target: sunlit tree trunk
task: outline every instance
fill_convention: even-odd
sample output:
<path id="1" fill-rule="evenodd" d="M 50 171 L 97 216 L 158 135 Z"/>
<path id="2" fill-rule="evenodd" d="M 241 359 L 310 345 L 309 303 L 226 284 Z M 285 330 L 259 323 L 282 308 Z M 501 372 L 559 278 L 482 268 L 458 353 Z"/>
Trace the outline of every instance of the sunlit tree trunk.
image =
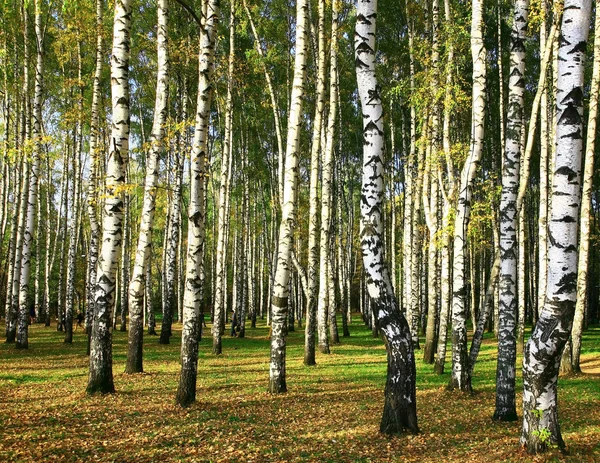
<path id="1" fill-rule="evenodd" d="M 156 200 L 159 165 L 158 160 L 160 153 L 164 152 L 164 127 L 167 115 L 168 82 L 169 62 L 167 37 L 168 33 L 168 0 L 158 0 L 157 5 L 157 74 L 156 93 L 152 131 L 150 137 L 150 147 L 146 162 L 146 174 L 141 219 L 133 272 L 128 290 L 129 294 L 129 325 L 126 373 L 138 373 L 143 371 L 143 307 L 146 264 L 150 256 L 150 251 L 152 243 L 152 229 L 156 204 Z M 170 324 L 172 319 L 168 318 L 164 323 Z M 161 337 L 161 343 L 165 340 Z"/>
<path id="2" fill-rule="evenodd" d="M 227 293 L 226 289 L 227 271 L 226 246 L 228 226 L 230 220 L 228 212 L 228 198 L 230 194 L 230 174 L 231 168 L 230 164 L 232 136 L 233 102 L 233 80 L 235 49 L 235 1 L 231 5 L 229 31 L 230 31 L 229 44 L 227 91 L 225 122 L 225 131 L 223 137 L 223 146 L 221 160 L 219 199 L 216 263 L 216 285 L 214 305 L 214 323 L 212 332 L 213 338 L 213 354 L 218 355 L 222 353 L 222 336 L 224 329 L 224 320 L 227 308 Z"/>
<path id="3" fill-rule="evenodd" d="M 590 213 L 593 184 L 595 142 L 597 123 L 598 101 L 600 86 L 600 2 L 595 1 L 596 13 L 594 31 L 594 54 L 592 78 L 590 93 L 588 122 L 586 140 L 585 165 L 583 177 L 583 185 L 581 201 L 579 243 L 579 254 L 577 278 L 577 299 L 572 332 L 572 365 L 574 372 L 580 372 L 581 339 L 587 303 L 588 281 L 589 276 L 588 269 L 590 230 Z"/>
<path id="4" fill-rule="evenodd" d="M 177 403 L 183 406 L 187 406 L 195 401 L 198 357 L 198 327 L 199 311 L 202 295 L 202 275 L 204 271 L 205 231 L 205 210 L 204 205 L 207 145 L 209 116 L 213 93 L 212 80 L 216 30 L 219 12 L 219 0 L 206 0 L 203 4 L 203 21 L 200 30 L 199 71 L 197 106 L 194 138 L 190 164 L 191 172 L 190 201 L 188 213 L 188 246 L 186 264 L 182 338 L 181 345 L 181 370 L 176 398 Z"/>
<path id="5" fill-rule="evenodd" d="M 511 37 L 510 70 L 509 76 L 507 124 L 505 150 L 503 154 L 502 191 L 500 206 L 500 254 L 501 260 L 499 282 L 500 286 L 498 344 L 498 358 L 496 376 L 496 407 L 493 419 L 501 421 L 513 421 L 517 420 L 515 388 L 516 352 L 516 334 L 518 299 L 518 291 L 524 291 L 525 287 L 517 288 L 517 272 L 518 250 L 517 234 L 518 226 L 518 212 L 516 206 L 519 184 L 521 145 L 521 137 L 523 129 L 523 111 L 525 84 L 525 38 L 528 14 L 528 0 L 515 0 Z"/>
<path id="6" fill-rule="evenodd" d="M 472 0 L 471 46 L 473 66 L 473 75 L 471 137 L 471 147 L 467 158 L 462 169 L 458 194 L 458 200 L 454 231 L 453 289 L 452 306 L 452 374 L 448 389 L 458 389 L 462 391 L 471 391 L 471 381 L 468 362 L 466 321 L 467 314 L 466 301 L 467 292 L 466 271 L 467 232 L 471 206 L 472 184 L 483 150 L 484 135 L 486 74 L 486 52 L 483 40 L 483 2 L 479 0 Z"/>
<path id="7" fill-rule="evenodd" d="M 116 277 L 122 238 L 123 206 L 122 192 L 128 160 L 130 119 L 129 102 L 129 64 L 130 50 L 131 0 L 122 0 L 115 4 L 113 39 L 113 47 L 111 60 L 112 123 L 106 174 L 106 194 L 102 224 L 103 236 L 97 274 L 97 284 L 95 290 L 95 310 L 92 329 L 90 359 L 90 368 L 87 389 L 87 393 L 114 393 L 112 366 L 112 313 L 115 296 Z"/>
<path id="8" fill-rule="evenodd" d="M 548 226 L 548 278 L 545 302 L 534 331 L 525 348 L 523 367 L 524 392 L 523 397 L 524 412 L 521 444 L 531 454 L 543 452 L 553 445 L 564 448 L 558 417 L 557 388 L 559 363 L 563 349 L 570 336 L 576 302 L 578 249 L 577 245 L 582 151 L 584 63 L 586 45 L 590 24 L 591 0 L 578 1 L 566 0 L 564 7 L 558 61 L 555 154 L 552 188 L 552 201 Z"/>
<path id="9" fill-rule="evenodd" d="M 271 340 L 270 373 L 269 392 L 274 393 L 287 392 L 286 379 L 286 346 L 290 267 L 291 246 L 296 219 L 296 210 L 298 155 L 302 114 L 302 100 L 304 92 L 305 68 L 307 49 L 306 42 L 308 2 L 304 0 L 298 0 L 296 7 L 296 28 L 294 74 L 288 117 L 287 142 L 286 150 L 282 215 L 279 230 L 277 261 L 272 292 L 271 321 L 272 331 Z"/>
<path id="10" fill-rule="evenodd" d="M 80 174 L 81 153 L 83 144 L 83 92 L 82 69 L 81 42 L 78 40 L 78 81 L 79 93 L 77 96 L 77 120 L 75 132 L 73 152 L 73 168 L 74 172 L 72 186 L 70 193 L 72 202 L 69 226 L 69 244 L 67 256 L 67 270 L 65 316 L 65 332 L 64 343 L 72 343 L 73 331 L 73 322 L 75 307 L 75 288 L 77 245 L 79 229 L 78 225 L 79 211 L 79 192 L 81 183 Z"/>
<path id="11" fill-rule="evenodd" d="M 25 216 L 22 241 L 22 249 L 20 267 L 20 278 L 18 296 L 18 314 L 16 344 L 17 349 L 28 349 L 29 297 L 29 290 L 31 266 L 31 260 L 38 195 L 39 152 L 34 151 L 31 161 L 26 162 L 28 189 L 22 193 L 26 199 L 26 207 L 23 211 Z M 25 133 L 24 142 L 31 138 L 31 127 L 29 110 L 29 73 L 28 69 L 30 57 L 29 53 L 28 20 L 27 3 L 23 3 L 24 43 L 24 59 L 23 92 L 26 100 L 25 109 Z"/>
<path id="12" fill-rule="evenodd" d="M 383 251 L 384 247 L 383 239 L 382 214 L 384 190 L 383 183 L 384 129 L 380 89 L 375 76 L 375 39 L 377 4 L 376 0 L 369 2 L 359 2 L 357 6 L 357 19 L 354 40 L 356 74 L 363 118 L 363 154 L 361 200 L 360 204 L 361 212 L 360 238 L 364 264 L 367 275 L 367 287 L 378 324 L 386 344 L 388 364 L 384 409 L 379 431 L 388 434 L 398 434 L 407 431 L 414 433 L 418 432 L 416 409 L 416 373 L 413 347 L 408 323 L 399 310 L 392 287 L 389 272 L 384 261 Z"/>

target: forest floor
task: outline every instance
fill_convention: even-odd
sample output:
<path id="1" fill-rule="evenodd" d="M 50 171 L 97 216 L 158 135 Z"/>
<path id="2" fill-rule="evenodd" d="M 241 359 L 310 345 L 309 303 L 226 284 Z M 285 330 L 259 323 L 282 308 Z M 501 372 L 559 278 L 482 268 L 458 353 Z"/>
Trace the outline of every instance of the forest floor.
<path id="1" fill-rule="evenodd" d="M 568 450 L 566 456 L 555 451 L 542 457 L 531 458 L 519 448 L 520 423 L 493 423 L 496 347 L 492 334 L 487 334 L 473 380 L 474 395 L 446 392 L 449 373 L 439 376 L 421 360 L 422 351 L 417 352 L 417 399 L 420 434 L 391 437 L 379 434 L 386 366 L 385 350 L 381 340 L 373 337 L 356 316 L 350 328 L 352 335 L 333 347 L 330 355 L 318 354 L 316 367 L 303 367 L 303 330 L 291 332 L 288 339 L 287 368 L 288 394 L 274 395 L 267 394 L 269 359 L 268 328 L 262 323 L 255 329 L 247 328 L 246 339 L 224 337 L 222 356 L 211 355 L 211 339 L 207 336 L 201 341 L 196 403 L 184 410 L 173 403 L 179 374 L 180 325 L 176 324 L 170 345 L 158 345 L 158 338 L 145 335 L 143 374 L 124 375 L 127 333 L 114 331 L 114 379 L 117 393 L 105 396 L 89 396 L 85 393 L 88 366 L 84 332 L 79 328 L 71 345 L 64 345 L 61 332 L 39 325 L 30 326 L 30 350 L 20 351 L 0 343 L 0 462 L 401 462 L 542 462 L 551 461 L 600 462 L 600 329 L 596 327 L 584 333 L 582 363 L 584 374 L 559 380 L 560 421 Z M 518 391 L 523 386 L 518 368 Z"/>

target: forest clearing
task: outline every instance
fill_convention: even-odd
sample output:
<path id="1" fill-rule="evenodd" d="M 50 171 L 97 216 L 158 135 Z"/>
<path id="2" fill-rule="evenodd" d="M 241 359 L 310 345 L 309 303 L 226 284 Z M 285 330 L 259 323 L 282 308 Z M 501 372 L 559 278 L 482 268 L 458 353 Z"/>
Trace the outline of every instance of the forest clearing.
<path id="1" fill-rule="evenodd" d="M 61 345 L 60 332 L 37 325 L 31 330 L 36 347 L 29 352 L 18 352 L 5 344 L 0 345 L 0 462 L 60 461 L 137 462 L 400 462 L 549 462 L 553 461 L 600 462 L 600 361 L 600 331 L 597 327 L 584 335 L 582 353 L 582 375 L 560 379 L 560 414 L 568 451 L 565 456 L 556 450 L 545 456 L 531 457 L 518 448 L 520 422 L 506 423 L 493 422 L 496 351 L 491 335 L 487 334 L 473 380 L 474 394 L 454 395 L 446 390 L 449 374 L 437 375 L 421 361 L 417 362 L 417 402 L 421 431 L 417 436 L 390 437 L 378 432 L 386 364 L 384 344 L 355 316 L 351 336 L 333 348 L 331 356 L 320 355 L 315 369 L 302 365 L 302 331 L 291 332 L 288 339 L 288 394 L 272 396 L 267 391 L 269 341 L 267 327 L 261 323 L 243 339 L 224 337 L 222 356 L 212 356 L 210 338 L 204 338 L 200 344 L 197 402 L 187 410 L 176 405 L 172 395 L 177 386 L 180 324 L 175 325 L 174 343 L 161 346 L 154 337 L 145 345 L 146 371 L 143 375 L 125 375 L 126 334 L 114 332 L 115 394 L 101 397 L 85 395 L 88 363 L 83 333 L 76 333 L 73 345 Z"/>

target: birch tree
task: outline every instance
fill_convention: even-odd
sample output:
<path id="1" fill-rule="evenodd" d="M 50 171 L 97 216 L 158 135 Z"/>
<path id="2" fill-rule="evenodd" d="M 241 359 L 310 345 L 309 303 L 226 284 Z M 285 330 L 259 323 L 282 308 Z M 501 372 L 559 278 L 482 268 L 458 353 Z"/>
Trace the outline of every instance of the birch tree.
<path id="1" fill-rule="evenodd" d="M 168 0 L 159 0 L 157 11 L 157 61 L 158 65 L 157 72 L 156 94 L 153 123 L 150 139 L 150 148 L 146 162 L 146 175 L 140 228 L 133 272 L 129 286 L 129 318 L 128 351 L 126 369 L 126 373 L 138 373 L 143 371 L 143 309 L 146 263 L 149 258 L 152 241 L 152 228 L 155 210 L 158 175 L 158 157 L 164 148 L 163 143 L 167 113 L 168 79 L 169 62 L 167 36 L 168 32 Z"/>
<path id="2" fill-rule="evenodd" d="M 576 302 L 578 250 L 577 246 L 582 152 L 584 61 L 590 23 L 591 1 L 565 0 L 558 54 L 558 73 L 556 103 L 555 154 L 552 181 L 552 200 L 548 225 L 548 276 L 545 301 L 537 323 L 524 351 L 523 374 L 524 389 L 523 400 L 523 421 L 521 444 L 531 454 L 543 452 L 554 445 L 562 449 L 566 446 L 561 435 L 558 413 L 557 393 L 558 371 L 561 355 L 571 331 Z"/>
<path id="3" fill-rule="evenodd" d="M 114 386 L 112 370 L 112 310 L 114 303 L 116 283 L 116 277 L 122 238 L 123 206 L 122 192 L 128 160 L 130 122 L 129 99 L 129 83 L 130 33 L 132 9 L 130 0 L 123 0 L 115 4 L 111 66 L 112 117 L 110 144 L 106 170 L 106 194 L 102 224 L 103 237 L 97 272 L 97 283 L 95 289 L 95 307 L 90 346 L 90 365 L 87 389 L 87 393 L 114 393 Z"/>
<path id="4" fill-rule="evenodd" d="M 454 229 L 453 291 L 452 302 L 452 372 L 449 389 L 458 389 L 462 391 L 471 391 L 471 381 L 468 365 L 467 336 L 466 326 L 467 310 L 466 304 L 467 290 L 466 269 L 467 231 L 470 215 L 472 192 L 472 184 L 483 150 L 484 134 L 486 74 L 486 51 L 483 39 L 483 0 L 472 0 L 471 48 L 473 67 L 471 138 L 470 150 L 461 172 L 458 201 Z"/>
<path id="5" fill-rule="evenodd" d="M 183 308 L 183 325 L 181 347 L 181 370 L 176 397 L 177 403 L 184 407 L 195 401 L 196 391 L 198 352 L 198 321 L 202 292 L 204 248 L 205 244 L 205 181 L 209 114 L 212 100 L 213 86 L 212 78 L 216 30 L 219 12 L 219 0 L 205 0 L 202 5 L 203 13 L 200 28 L 199 75 L 194 137 L 190 164 L 191 172 L 190 201 L 188 209 L 188 245 L 186 261 L 185 284 Z"/>
<path id="6" fill-rule="evenodd" d="M 378 326 L 385 340 L 388 362 L 384 409 L 379 431 L 388 434 L 398 434 L 406 431 L 418 433 L 416 407 L 416 373 L 413 347 L 408 323 L 399 310 L 384 257 L 382 213 L 384 192 L 383 173 L 384 124 L 382 110 L 381 91 L 375 75 L 375 39 L 377 8 L 377 0 L 359 0 L 357 6 L 357 19 L 354 37 L 355 67 L 363 120 L 363 149 L 360 238 L 369 295 Z"/>
<path id="7" fill-rule="evenodd" d="M 272 291 L 271 310 L 271 324 L 272 328 L 271 343 L 269 391 L 273 393 L 287 392 L 286 379 L 286 345 L 290 268 L 290 262 L 293 233 L 296 220 L 296 210 L 298 155 L 302 114 L 302 100 L 304 92 L 305 71 L 307 48 L 306 41 L 308 4 L 307 0 L 298 0 L 296 6 L 296 27 L 294 71 L 288 119 L 287 138 L 285 160 L 282 217 L 279 226 L 277 261 Z"/>
<path id="8" fill-rule="evenodd" d="M 588 269 L 590 230 L 590 213 L 593 184 L 594 162 L 598 107 L 598 101 L 600 89 L 600 13 L 600 4 L 597 0 L 595 4 L 596 12 L 594 30 L 594 52 L 592 78 L 590 91 L 589 110 L 586 139 L 585 164 L 583 179 L 583 185 L 581 201 L 579 243 L 579 253 L 577 277 L 577 299 L 572 331 L 572 365 L 574 372 L 580 373 L 581 334 L 588 300 L 587 294 L 589 273 Z"/>
<path id="9" fill-rule="evenodd" d="M 511 34 L 510 69 L 508 91 L 508 107 L 505 149 L 503 154 L 502 191 L 500 206 L 500 274 L 499 278 L 500 294 L 499 305 L 498 356 L 496 379 L 496 409 L 493 418 L 500 421 L 513 421 L 517 420 L 515 389 L 516 351 L 517 291 L 524 291 L 525 287 L 517 287 L 517 269 L 518 247 L 517 237 L 518 223 L 518 214 L 516 203 L 519 186 L 521 143 L 523 129 L 523 111 L 525 83 L 525 39 L 528 15 L 528 0 L 516 0 L 514 4 L 513 22 Z"/>

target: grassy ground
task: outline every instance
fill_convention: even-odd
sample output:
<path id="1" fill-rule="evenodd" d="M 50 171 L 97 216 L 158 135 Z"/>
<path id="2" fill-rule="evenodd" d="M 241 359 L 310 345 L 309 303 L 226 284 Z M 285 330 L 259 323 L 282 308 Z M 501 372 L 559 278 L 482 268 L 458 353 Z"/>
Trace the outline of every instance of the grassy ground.
<path id="1" fill-rule="evenodd" d="M 473 381 L 475 392 L 472 397 L 444 391 L 449 375 L 438 376 L 418 358 L 418 412 L 421 435 L 390 437 L 378 433 L 385 375 L 385 350 L 380 339 L 374 339 L 356 316 L 351 328 L 352 336 L 332 348 L 332 355 L 318 355 L 316 367 L 304 368 L 302 331 L 291 332 L 288 341 L 288 394 L 274 395 L 267 394 L 269 351 L 266 326 L 248 330 L 246 339 L 224 338 L 222 357 L 211 355 L 208 337 L 201 342 L 196 404 L 185 410 L 173 404 L 178 378 L 180 325 L 176 325 L 171 346 L 158 345 L 158 338 L 145 336 L 144 375 L 124 375 L 127 333 L 114 332 L 114 366 L 116 395 L 88 397 L 85 393 L 88 364 L 83 331 L 76 332 L 73 345 L 62 344 L 62 334 L 39 325 L 31 326 L 29 351 L 20 351 L 0 343 L 0 462 L 98 461 L 103 462 L 248 462 L 362 462 L 417 461 L 421 462 L 548 461 L 600 462 L 600 328 L 589 330 L 584 337 L 582 364 L 586 374 L 559 380 L 560 416 L 569 455 L 554 453 L 531 459 L 518 448 L 520 423 L 495 423 L 490 420 L 494 410 L 495 342 L 487 335 Z"/>

